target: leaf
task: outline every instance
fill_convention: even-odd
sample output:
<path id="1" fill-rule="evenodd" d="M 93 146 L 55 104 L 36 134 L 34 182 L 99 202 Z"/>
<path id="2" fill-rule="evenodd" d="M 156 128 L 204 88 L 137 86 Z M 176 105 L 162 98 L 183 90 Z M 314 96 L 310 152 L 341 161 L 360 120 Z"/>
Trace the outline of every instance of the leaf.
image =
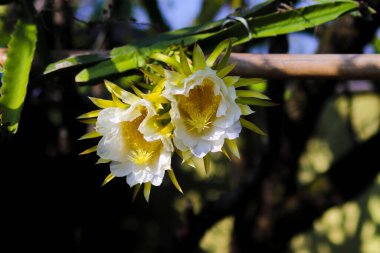
<path id="1" fill-rule="evenodd" d="M 29 74 L 31 67 L 37 40 L 37 28 L 35 24 L 23 20 L 19 20 L 16 25 L 12 34 L 8 47 L 7 59 L 5 63 L 4 71 L 2 79 L 3 84 L 0 90 L 1 97 L 0 98 L 0 111 L 2 111 L 2 123 L 9 123 L 8 130 L 11 133 L 15 134 L 17 131 L 19 119 L 27 90 L 27 86 L 29 79 Z"/>
<path id="2" fill-rule="evenodd" d="M 206 169 L 205 165 L 204 160 L 203 158 L 199 158 L 195 156 L 193 156 L 190 160 L 193 164 L 195 168 L 196 168 L 200 171 L 205 171 L 206 173 Z"/>
<path id="3" fill-rule="evenodd" d="M 114 102 L 112 100 L 100 99 L 102 98 L 89 97 L 89 98 L 97 107 L 105 109 L 103 108 L 107 108 L 112 107 L 114 106 Z"/>
<path id="4" fill-rule="evenodd" d="M 210 67 L 212 67 L 217 59 L 223 51 L 231 45 L 231 41 L 234 40 L 236 41 L 237 39 L 235 38 L 233 39 L 226 39 L 217 45 L 213 51 L 209 56 L 206 61 L 206 65 Z"/>
<path id="5" fill-rule="evenodd" d="M 270 101 L 257 98 L 240 97 L 242 98 L 236 98 L 236 103 L 243 104 L 253 105 L 265 107 L 273 106 L 277 106 L 279 104 Z"/>
<path id="6" fill-rule="evenodd" d="M 146 201 L 149 202 L 150 193 L 151 189 L 151 182 L 146 182 L 144 185 L 144 196 Z"/>
<path id="7" fill-rule="evenodd" d="M 143 98 L 153 103 L 169 103 L 170 101 L 166 98 L 162 96 L 162 93 L 158 92 L 154 92 L 147 94 L 141 93 L 142 97 Z"/>
<path id="8" fill-rule="evenodd" d="M 234 46 L 250 41 L 250 37 L 244 25 L 240 22 L 236 22 L 232 25 L 223 28 L 224 19 L 204 25 L 192 27 L 190 27 L 161 34 L 157 36 L 138 41 L 128 45 L 113 49 L 111 52 L 111 60 L 107 60 L 80 72 L 76 77 L 76 82 L 88 82 L 100 78 L 104 78 L 111 75 L 127 71 L 145 65 L 145 58 L 153 53 L 162 52 L 166 50 L 173 45 L 178 45 L 189 46 L 197 43 L 201 43 L 203 48 L 212 50 L 215 46 L 215 41 L 221 41 L 235 36 L 238 40 L 233 43 Z M 277 1 L 268 1 L 257 7 L 243 12 L 242 18 L 246 20 L 253 38 L 260 38 L 279 35 L 299 31 L 319 25 L 323 23 L 331 21 L 348 12 L 358 10 L 359 5 L 357 2 L 349 0 L 338 0 L 305 7 L 284 12 L 275 12 L 268 14 L 268 10 L 272 9 L 276 5 Z"/>
<path id="9" fill-rule="evenodd" d="M 182 163 L 186 163 L 188 164 L 190 163 L 193 164 L 189 166 L 195 167 L 193 163 L 191 161 L 191 157 L 192 159 L 193 155 L 190 150 L 185 151 L 181 151 L 177 149 L 176 148 L 176 152 L 182 159 L 183 160 Z"/>
<path id="10" fill-rule="evenodd" d="M 259 38 L 279 35 L 304 30 L 308 28 L 314 27 L 332 20 L 336 19 L 340 16 L 350 11 L 355 10 L 359 7 L 359 3 L 349 0 L 336 0 L 321 4 L 311 5 L 306 7 L 279 13 L 275 13 L 259 17 L 253 17 L 247 18 L 250 28 L 253 33 L 253 38 Z M 235 27 L 230 29 L 229 33 L 234 34 L 234 36 L 239 36 L 241 39 L 233 44 L 236 45 L 249 41 L 249 39 L 241 25 L 236 24 Z M 216 35 L 213 39 L 217 39 Z"/>
<path id="11" fill-rule="evenodd" d="M 229 39 L 227 49 L 222 58 L 220 62 L 218 63 L 217 68 L 217 69 L 221 70 L 221 69 L 225 68 L 226 65 L 230 57 L 232 50 L 232 41 L 230 40 Z"/>
<path id="12" fill-rule="evenodd" d="M 93 124 L 96 124 L 97 120 L 98 119 L 92 118 L 88 119 L 78 119 L 79 122 L 86 124 L 91 124 L 89 125 Z"/>
<path id="13" fill-rule="evenodd" d="M 201 70 L 205 69 L 206 65 L 205 58 L 204 54 L 202 50 L 198 44 L 197 43 L 194 47 L 193 52 L 193 67 L 194 67 L 193 71 Z"/>
<path id="14" fill-rule="evenodd" d="M 270 98 L 266 96 L 266 95 L 256 91 L 248 90 L 236 90 L 236 93 L 237 97 L 247 97 L 263 99 L 270 100 Z"/>
<path id="15" fill-rule="evenodd" d="M 122 101 L 121 103 L 121 101 L 113 91 L 112 93 L 111 93 L 114 106 L 115 107 L 123 109 L 127 108 L 128 105 L 123 103 Z"/>
<path id="16" fill-rule="evenodd" d="M 190 75 L 191 73 L 190 67 L 188 61 L 188 59 L 185 54 L 182 47 L 180 47 L 180 61 L 181 69 L 185 75 Z"/>
<path id="17" fill-rule="evenodd" d="M 138 88 L 133 85 L 131 85 L 131 87 L 133 91 L 138 97 L 143 98 L 144 94 L 143 92 L 138 89 Z"/>
<path id="18" fill-rule="evenodd" d="M 133 74 L 129 75 L 129 73 L 127 76 L 123 76 L 114 78 L 113 77 L 112 82 L 117 83 L 121 88 L 125 89 L 129 88 L 131 84 L 135 84 L 143 80 L 143 76 L 139 74 Z"/>
<path id="19" fill-rule="evenodd" d="M 238 147 L 235 140 L 234 139 L 230 140 L 231 139 L 226 139 L 225 141 L 229 149 L 234 156 L 240 159 L 240 155 Z"/>
<path id="20" fill-rule="evenodd" d="M 141 187 L 141 184 L 136 184 L 134 188 L 132 199 L 132 201 L 135 201 L 137 195 Z"/>
<path id="21" fill-rule="evenodd" d="M 204 163 L 205 171 L 206 175 L 209 175 L 211 170 L 211 158 L 209 152 L 204 158 Z"/>
<path id="22" fill-rule="evenodd" d="M 169 171 L 168 169 L 168 173 L 169 177 L 173 184 L 179 192 L 180 191 L 183 195 L 183 192 L 177 180 L 173 170 L 171 168 Z"/>
<path id="23" fill-rule="evenodd" d="M 231 72 L 236 65 L 238 63 L 234 62 L 236 63 L 233 63 L 225 67 L 217 72 L 217 76 L 220 78 L 223 78 Z"/>
<path id="24" fill-rule="evenodd" d="M 90 148 L 80 153 L 79 155 L 83 155 L 92 153 L 96 151 L 97 149 L 97 145 L 95 146 Z"/>
<path id="25" fill-rule="evenodd" d="M 48 65 L 44 71 L 43 74 L 47 74 L 60 70 L 62 70 L 74 67 L 86 67 L 89 65 L 101 62 L 110 58 L 106 56 L 99 54 L 89 54 L 87 55 L 72 56 Z"/>
<path id="26" fill-rule="evenodd" d="M 161 77 L 149 71 L 141 69 L 140 71 L 143 72 L 144 76 L 154 83 L 155 84 L 157 84 L 161 79 Z M 132 82 L 131 82 L 130 85 L 134 83 Z"/>
<path id="27" fill-rule="evenodd" d="M 189 27 L 164 33 L 159 34 L 155 36 L 136 41 L 128 45 L 116 48 L 111 51 L 111 55 L 112 57 L 125 54 L 131 51 L 136 51 L 137 49 L 141 53 L 148 54 L 149 55 L 148 51 L 154 50 L 159 51 L 165 50 L 169 47 L 175 44 L 177 45 L 182 44 L 185 46 L 194 44 L 197 41 L 205 38 L 209 36 L 208 34 L 202 34 L 214 30 L 218 30 L 221 25 L 222 25 L 223 21 L 219 21 L 213 22 L 207 24 L 193 27 Z"/>
<path id="28" fill-rule="evenodd" d="M 87 133 L 80 137 L 78 140 L 81 140 L 95 138 L 103 136 L 99 133 L 95 131 L 93 131 L 88 133 Z"/>
<path id="29" fill-rule="evenodd" d="M 105 83 L 106 88 L 111 94 L 113 93 L 119 97 L 120 98 L 122 98 L 123 94 L 126 91 L 114 83 L 108 80 L 104 80 L 104 85 Z"/>
<path id="30" fill-rule="evenodd" d="M 155 85 L 148 84 L 143 82 L 139 82 L 135 83 L 136 86 L 140 86 L 139 87 L 150 91 L 154 89 Z"/>
<path id="31" fill-rule="evenodd" d="M 86 68 L 76 75 L 75 80 L 76 82 L 81 83 L 88 82 L 92 80 L 102 78 L 102 77 L 111 75 L 111 74 L 124 72 L 128 70 L 135 69 L 144 65 L 144 55 L 129 54 L 127 55 L 123 55 L 117 56 L 108 61 L 102 62 L 90 68 Z"/>
<path id="32" fill-rule="evenodd" d="M 107 89 L 111 94 L 114 94 L 119 98 L 125 103 L 129 104 L 133 104 L 135 102 L 140 99 L 139 97 L 130 92 L 126 91 L 115 84 L 107 80 L 104 81 L 104 82 Z"/>
<path id="33" fill-rule="evenodd" d="M 238 81 L 240 77 L 238 76 L 227 76 L 223 78 L 224 83 L 229 87 L 233 85 Z"/>
<path id="34" fill-rule="evenodd" d="M 240 118 L 240 122 L 242 125 L 244 127 L 258 134 L 265 136 L 266 136 L 268 135 L 264 132 L 257 126 L 253 123 L 249 121 L 242 118 Z"/>
<path id="35" fill-rule="evenodd" d="M 109 159 L 99 158 L 97 162 L 95 163 L 98 164 L 102 164 L 111 162 L 111 160 Z"/>
<path id="36" fill-rule="evenodd" d="M 239 78 L 239 80 L 234 84 L 235 88 L 237 88 L 247 86 L 259 84 L 267 82 L 263 79 L 257 78 Z"/>
<path id="37" fill-rule="evenodd" d="M 249 115 L 255 112 L 247 105 L 239 104 L 238 105 L 241 111 L 242 115 Z"/>
<path id="38" fill-rule="evenodd" d="M 225 147 L 223 145 L 222 150 L 223 153 L 230 161 L 231 159 Z"/>
<path id="39" fill-rule="evenodd" d="M 151 64 L 146 65 L 153 70 L 155 72 L 161 76 L 161 77 L 165 77 L 165 70 L 161 65 Z"/>
<path id="40" fill-rule="evenodd" d="M 160 128 L 160 134 L 163 135 L 167 135 L 173 132 L 174 127 L 172 123 L 167 124 L 165 127 L 164 126 L 161 130 Z"/>
<path id="41" fill-rule="evenodd" d="M 113 179 L 116 177 L 110 173 L 104 180 L 101 186 L 103 187 L 104 186 L 108 183 Z"/>
<path id="42" fill-rule="evenodd" d="M 152 53 L 154 54 L 150 55 L 150 58 L 155 59 L 155 60 L 163 62 L 172 67 L 177 71 L 179 72 L 181 68 L 181 66 L 179 62 L 173 58 L 167 55 L 160 53 Z"/>
<path id="43" fill-rule="evenodd" d="M 81 115 L 76 118 L 78 119 L 84 119 L 97 117 L 101 110 L 95 110 L 93 111 L 92 111 L 82 114 Z"/>

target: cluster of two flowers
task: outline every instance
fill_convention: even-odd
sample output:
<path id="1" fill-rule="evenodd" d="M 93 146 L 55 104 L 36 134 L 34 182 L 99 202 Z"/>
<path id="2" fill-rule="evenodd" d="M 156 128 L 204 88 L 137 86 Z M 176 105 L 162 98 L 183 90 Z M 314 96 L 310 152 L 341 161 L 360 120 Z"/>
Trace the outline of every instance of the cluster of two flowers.
<path id="1" fill-rule="evenodd" d="M 240 117 L 254 112 L 246 105 L 236 103 L 237 96 L 234 84 L 238 83 L 239 77 L 227 75 L 233 66 L 211 68 L 214 62 L 206 61 L 201 50 L 198 45 L 194 50 L 192 62 L 183 57 L 183 53 L 181 50 L 181 59 L 175 63 L 172 69 L 159 69 L 159 79 L 152 90 L 146 95 L 133 86 L 134 93 L 123 90 L 114 84 L 106 81 L 106 86 L 113 96 L 113 102 L 104 104 L 97 114 L 95 130 L 96 135 L 101 136 L 100 142 L 96 148 L 97 154 L 102 162 L 110 162 L 111 175 L 105 180 L 108 181 L 114 177 L 126 177 L 126 181 L 131 187 L 137 185 L 137 191 L 143 183 L 145 196 L 148 201 L 151 184 L 158 187 L 162 182 L 166 170 L 178 189 L 181 190 L 171 168 L 171 162 L 174 152 L 178 153 L 186 163 L 201 162 L 213 152 L 226 152 L 225 148 L 226 144 L 233 148 L 237 145 L 232 141 L 238 138 L 242 128 Z"/>

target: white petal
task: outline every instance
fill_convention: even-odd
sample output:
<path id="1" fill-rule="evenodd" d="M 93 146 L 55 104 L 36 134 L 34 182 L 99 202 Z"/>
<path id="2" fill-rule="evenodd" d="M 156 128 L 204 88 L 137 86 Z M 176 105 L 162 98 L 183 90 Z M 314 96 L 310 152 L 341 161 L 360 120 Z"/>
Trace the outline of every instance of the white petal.
<path id="1" fill-rule="evenodd" d="M 163 171 L 159 174 L 154 176 L 151 181 L 152 185 L 157 186 L 158 186 L 162 183 L 165 171 Z"/>
<path id="2" fill-rule="evenodd" d="M 227 111 L 230 105 L 230 103 L 228 103 L 228 102 L 224 97 L 223 95 L 219 105 L 216 115 L 216 117 L 220 117 L 226 115 L 226 111 Z"/>
<path id="3" fill-rule="evenodd" d="M 236 97 L 237 99 L 236 92 L 236 91 L 234 87 L 230 87 L 229 86 L 228 91 L 229 96 L 228 96 L 231 101 L 235 101 Z"/>
<path id="4" fill-rule="evenodd" d="M 122 163 L 113 161 L 110 165 L 110 170 L 112 174 L 113 175 L 117 177 L 121 177 L 126 176 L 132 172 L 132 167 L 127 163 Z"/>
<path id="5" fill-rule="evenodd" d="M 226 115 L 224 117 L 220 117 L 215 120 L 213 124 L 218 127 L 226 129 L 233 125 L 235 122 L 239 120 L 241 115 L 241 111 L 239 107 L 235 104 L 230 104 L 227 111 Z"/>
<path id="6" fill-rule="evenodd" d="M 176 148 L 182 151 L 184 151 L 188 150 L 188 146 L 187 146 L 182 142 L 181 138 L 176 138 L 174 135 L 173 141 Z"/>
<path id="7" fill-rule="evenodd" d="M 140 183 L 136 178 L 136 177 L 134 173 L 131 173 L 131 175 L 130 173 L 126 179 L 127 182 L 130 187 L 132 187 L 137 184 Z"/>
<path id="8" fill-rule="evenodd" d="M 136 103 L 131 105 L 128 109 L 122 111 L 124 112 L 121 113 L 121 117 L 120 117 L 122 121 L 132 121 L 140 116 L 141 116 L 141 112 L 139 109 L 139 108 L 142 104 L 142 99 L 141 99 L 136 102 Z"/>
<path id="9" fill-rule="evenodd" d="M 207 131 L 206 133 L 202 134 L 201 138 L 204 140 L 212 141 L 219 140 L 221 138 L 222 138 L 226 131 L 224 128 L 222 128 L 215 126 L 212 125 L 212 128 Z"/>
<path id="10" fill-rule="evenodd" d="M 226 95 L 228 94 L 228 87 L 227 89 L 226 85 L 223 80 L 219 78 L 219 77 L 215 75 L 215 78 L 214 76 L 213 80 L 218 87 L 219 87 L 220 91 L 221 94 Z"/>
<path id="11" fill-rule="evenodd" d="M 138 184 L 150 182 L 155 185 L 161 184 L 165 171 L 170 169 L 172 151 L 174 150 L 172 142 L 170 137 L 161 135 L 157 128 L 153 127 L 156 113 L 155 109 L 149 101 L 142 99 L 135 99 L 129 108 L 125 109 L 115 108 L 106 108 L 99 113 L 96 129 L 103 135 L 98 145 L 97 152 L 101 158 L 112 160 L 110 167 L 111 174 L 118 177 L 126 176 L 127 183 L 131 186 Z M 160 154 L 148 164 L 143 165 L 134 163 L 129 159 L 131 152 L 130 147 L 126 145 L 122 135 L 121 122 L 134 120 L 141 115 L 144 108 L 146 109 L 147 115 L 142 121 L 137 129 L 130 129 L 130 131 L 140 131 L 147 141 L 157 140 L 161 140 L 163 144 L 163 148 L 159 150 Z"/>
<path id="12" fill-rule="evenodd" d="M 121 109 L 117 108 L 107 108 L 100 111 L 97 118 L 96 127 L 95 126 L 96 131 L 103 135 L 105 135 L 106 134 L 120 122 L 119 118 L 121 111 L 122 113 Z"/>
<path id="13" fill-rule="evenodd" d="M 136 181 L 139 183 L 144 183 L 144 179 L 146 175 L 146 172 L 144 170 L 140 170 L 132 173 L 135 177 Z"/>
<path id="14" fill-rule="evenodd" d="M 224 139 L 225 138 L 221 139 L 213 143 L 213 148 L 212 146 L 211 152 L 218 152 L 222 151 L 222 148 L 224 144 Z"/>
<path id="15" fill-rule="evenodd" d="M 209 141 L 199 140 L 197 144 L 194 148 L 190 148 L 190 149 L 195 156 L 201 158 L 202 158 L 208 153 L 212 150 L 213 146 L 214 143 Z"/>
<path id="16" fill-rule="evenodd" d="M 160 156 L 149 164 L 145 165 L 138 165 L 130 162 L 131 172 L 127 177 L 127 183 L 131 185 L 131 186 L 138 183 L 143 183 L 152 182 L 153 185 L 159 185 L 158 182 L 162 183 L 162 179 L 166 170 L 170 169 L 171 161 L 171 157 L 172 153 L 164 149 L 160 154 Z M 158 178 L 161 177 L 161 179 Z"/>
<path id="17" fill-rule="evenodd" d="M 240 133 L 242 129 L 242 127 L 239 121 L 237 121 L 233 126 L 227 129 L 226 133 L 226 137 L 229 139 L 234 139 L 238 138 Z"/>
<path id="18" fill-rule="evenodd" d="M 178 84 L 174 85 L 169 82 L 166 83 L 164 92 L 171 103 L 172 108 L 170 113 L 172 121 L 175 127 L 173 141 L 175 146 L 182 151 L 190 150 L 192 154 L 198 157 L 203 157 L 210 152 L 220 152 L 223 145 L 225 137 L 230 139 L 239 137 L 241 129 L 239 119 L 241 115 L 241 110 L 235 101 L 236 97 L 235 87 L 230 84 L 238 80 L 238 77 L 227 79 L 229 86 L 220 78 L 216 75 L 216 71 L 206 67 L 205 69 L 197 71 L 183 80 Z M 181 117 L 177 102 L 174 94 L 188 96 L 190 91 L 199 85 L 203 84 L 205 79 L 210 80 L 213 84 L 213 91 L 215 96 L 221 96 L 221 100 L 216 112 L 216 119 L 208 126 L 211 127 L 203 133 L 196 133 L 189 130 Z"/>
<path id="19" fill-rule="evenodd" d="M 122 142 L 122 137 L 121 139 L 119 135 L 112 136 L 108 135 L 107 136 L 103 136 L 98 144 L 97 151 L 97 155 L 102 158 L 107 159 L 118 161 L 124 160 L 123 159 L 123 148 L 124 144 Z"/>
<path id="20" fill-rule="evenodd" d="M 197 145 L 198 140 L 196 140 L 200 138 L 198 135 L 198 137 L 191 134 L 186 128 L 177 126 L 177 129 L 174 130 L 174 138 L 173 140 L 175 144 L 179 149 L 181 145 L 181 142 L 184 146 L 189 147 L 193 147 L 196 145 Z"/>
<path id="21" fill-rule="evenodd" d="M 129 104 L 133 104 L 137 102 L 137 101 L 141 99 L 140 98 L 132 93 L 131 93 L 127 91 L 123 91 L 121 94 L 121 98 L 124 103 Z"/>
<path id="22" fill-rule="evenodd" d="M 146 171 L 142 171 L 141 181 L 144 183 L 149 182 L 151 182 L 154 177 L 154 174 L 150 173 L 151 172 L 144 170 Z"/>
<path id="23" fill-rule="evenodd" d="M 158 168 L 160 168 L 159 173 L 161 173 L 165 171 L 166 170 L 170 169 L 171 163 L 171 154 L 173 153 L 169 152 L 165 151 L 166 152 L 162 152 L 158 160 Z"/>

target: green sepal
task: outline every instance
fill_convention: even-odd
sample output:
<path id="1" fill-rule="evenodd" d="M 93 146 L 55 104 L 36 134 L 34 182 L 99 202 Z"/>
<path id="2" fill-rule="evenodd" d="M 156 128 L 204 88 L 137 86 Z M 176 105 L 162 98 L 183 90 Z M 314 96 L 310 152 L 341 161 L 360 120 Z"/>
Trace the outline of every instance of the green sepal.
<path id="1" fill-rule="evenodd" d="M 250 130 L 251 130 L 251 131 L 264 136 L 266 136 L 268 135 L 257 126 L 253 123 L 249 121 L 242 118 L 240 118 L 240 122 L 242 126 Z"/>

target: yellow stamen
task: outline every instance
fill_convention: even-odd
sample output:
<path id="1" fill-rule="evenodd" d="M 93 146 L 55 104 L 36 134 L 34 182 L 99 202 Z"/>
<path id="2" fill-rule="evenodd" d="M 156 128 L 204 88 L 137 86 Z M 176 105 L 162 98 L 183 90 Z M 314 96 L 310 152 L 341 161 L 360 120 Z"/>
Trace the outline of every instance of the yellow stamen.
<path id="1" fill-rule="evenodd" d="M 176 96 L 178 102 L 178 106 L 180 111 L 181 117 L 183 117 L 188 126 L 189 131 L 195 131 L 199 134 L 209 129 L 214 119 L 221 100 L 221 95 L 215 96 L 214 91 L 214 85 L 212 81 L 206 78 L 201 85 L 197 86 L 189 92 L 189 96 L 179 95 Z"/>
<path id="2" fill-rule="evenodd" d="M 142 165 L 146 163 L 151 159 L 153 155 L 153 151 L 150 152 L 146 150 L 140 149 L 136 149 L 138 150 L 133 150 L 131 151 L 131 155 L 128 156 L 129 160 L 135 163 L 136 164 Z"/>
<path id="3" fill-rule="evenodd" d="M 149 142 L 145 140 L 143 135 L 137 130 L 139 126 L 146 116 L 147 114 L 146 110 L 142 110 L 142 115 L 138 117 L 132 121 L 125 121 L 120 123 L 121 125 L 123 139 L 126 150 L 128 150 L 128 159 L 132 162 L 139 165 L 145 165 L 149 163 L 158 157 L 162 148 L 162 143 L 160 140 Z"/>

